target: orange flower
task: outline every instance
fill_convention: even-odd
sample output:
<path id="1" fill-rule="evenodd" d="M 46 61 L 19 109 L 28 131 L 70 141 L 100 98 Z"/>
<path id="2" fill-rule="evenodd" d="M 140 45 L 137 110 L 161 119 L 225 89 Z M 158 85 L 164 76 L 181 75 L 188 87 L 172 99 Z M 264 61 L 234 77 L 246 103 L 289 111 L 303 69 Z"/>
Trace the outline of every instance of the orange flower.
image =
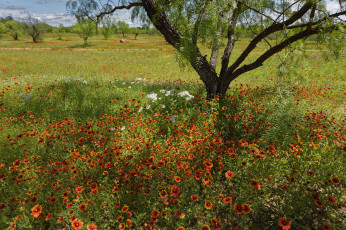
<path id="1" fill-rule="evenodd" d="M 122 209 L 122 212 L 127 212 L 129 208 L 129 207 L 125 205 Z"/>
<path id="2" fill-rule="evenodd" d="M 160 191 L 160 197 L 166 197 L 167 196 L 167 192 L 165 190 L 161 190 L 163 191 Z"/>
<path id="3" fill-rule="evenodd" d="M 73 228 L 76 229 L 81 229 L 83 226 L 83 222 L 79 220 L 75 220 L 72 224 Z"/>
<path id="4" fill-rule="evenodd" d="M 225 199 L 224 197 L 224 202 L 227 203 L 228 203 L 232 202 L 232 198 L 230 197 L 226 197 Z"/>
<path id="5" fill-rule="evenodd" d="M 291 228 L 291 222 L 286 219 L 286 217 L 283 217 L 279 219 L 278 223 L 280 227 L 282 227 L 283 230 L 287 230 Z"/>
<path id="6" fill-rule="evenodd" d="M 335 204 L 336 202 L 335 198 L 332 196 L 328 195 L 327 198 L 330 202 Z"/>
<path id="7" fill-rule="evenodd" d="M 316 200 L 315 203 L 316 205 L 320 207 L 324 205 L 323 204 L 320 200 Z"/>
<path id="8" fill-rule="evenodd" d="M 42 211 L 42 207 L 39 205 L 34 206 L 31 210 L 32 210 L 32 214 L 30 214 L 36 218 L 40 216 L 38 215 L 40 215 Z"/>
<path id="9" fill-rule="evenodd" d="M 340 182 L 340 180 L 338 178 L 334 177 L 331 179 L 331 183 L 332 182 L 335 184 L 339 184 Z"/>
<path id="10" fill-rule="evenodd" d="M 210 230 L 210 227 L 207 225 L 203 225 L 201 229 L 202 230 Z"/>
<path id="11" fill-rule="evenodd" d="M 206 201 L 205 204 L 205 208 L 207 209 L 211 209 L 212 207 L 212 203 L 210 201 Z"/>
<path id="12" fill-rule="evenodd" d="M 242 205 L 238 205 L 236 202 L 234 205 L 234 210 L 236 214 L 243 214 L 244 210 L 244 207 Z"/>
<path id="13" fill-rule="evenodd" d="M 127 219 L 126 222 L 127 226 L 132 227 L 132 221 L 129 219 Z"/>
<path id="14" fill-rule="evenodd" d="M 232 178 L 234 175 L 234 173 L 230 171 L 227 171 L 225 174 L 226 177 L 228 178 Z"/>
<path id="15" fill-rule="evenodd" d="M 97 225 L 93 224 L 89 224 L 87 227 L 88 230 L 97 230 Z"/>
<path id="16" fill-rule="evenodd" d="M 244 212 L 245 213 L 247 214 L 250 213 L 251 210 L 249 205 L 245 204 L 242 205 Z"/>

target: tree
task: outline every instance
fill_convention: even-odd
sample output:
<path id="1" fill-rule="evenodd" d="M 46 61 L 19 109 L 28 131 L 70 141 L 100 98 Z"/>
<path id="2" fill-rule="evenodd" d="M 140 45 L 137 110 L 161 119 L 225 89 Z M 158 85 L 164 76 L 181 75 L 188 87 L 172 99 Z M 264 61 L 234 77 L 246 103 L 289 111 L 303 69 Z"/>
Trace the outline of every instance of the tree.
<path id="1" fill-rule="evenodd" d="M 138 34 L 139 36 L 140 30 L 137 28 L 132 28 L 131 31 L 135 36 L 135 40 L 137 40 Z"/>
<path id="2" fill-rule="evenodd" d="M 61 24 L 60 23 L 59 27 L 53 29 L 53 32 L 57 35 L 58 39 L 58 40 L 62 40 L 62 38 L 65 34 L 66 32 L 65 27 Z"/>
<path id="3" fill-rule="evenodd" d="M 102 19 L 101 24 L 102 22 L 102 27 L 100 28 L 101 32 L 105 39 L 106 40 L 110 37 L 111 37 L 114 32 L 113 24 L 114 26 L 114 24 L 111 18 L 110 17 L 106 17 Z"/>
<path id="4" fill-rule="evenodd" d="M 28 35 L 30 35 L 32 38 L 34 43 L 35 43 L 42 39 L 41 37 L 44 32 L 44 27 L 45 27 L 41 22 L 40 24 L 37 18 L 33 18 L 31 15 L 27 15 L 29 16 L 26 19 L 26 24 L 25 29 Z"/>
<path id="5" fill-rule="evenodd" d="M 87 45 L 88 43 L 88 39 L 91 37 L 95 34 L 95 22 L 87 19 L 80 18 L 79 20 L 78 18 L 78 22 L 76 26 L 75 31 L 84 41 L 84 45 Z"/>
<path id="6" fill-rule="evenodd" d="M 2 35 L 7 32 L 7 29 L 4 23 L 2 22 L 0 22 L 0 38 L 2 38 Z"/>
<path id="7" fill-rule="evenodd" d="M 122 33 L 123 37 L 125 37 L 125 33 L 128 33 L 129 29 L 129 26 L 126 22 L 122 21 L 118 21 L 116 24 L 119 31 Z"/>
<path id="8" fill-rule="evenodd" d="M 14 39 L 12 40 L 18 40 L 19 38 L 23 33 L 23 28 L 22 24 L 16 21 L 12 20 L 7 20 L 9 21 L 5 21 L 4 24 L 6 26 L 7 30 L 6 32 Z"/>
<path id="9" fill-rule="evenodd" d="M 329 38 L 334 32 L 346 28 L 342 16 L 346 16 L 345 1 L 339 1 L 339 10 L 334 13 L 328 13 L 325 9 L 325 1 L 319 0 L 191 0 L 147 0 L 119 1 L 115 4 L 111 1 L 80 0 L 70 1 L 66 4 L 72 14 L 96 20 L 122 9 L 133 9 L 133 13 L 141 16 L 140 12 L 144 12 L 153 25 L 162 33 L 166 40 L 170 44 L 183 56 L 199 75 L 205 86 L 209 98 L 213 97 L 218 94 L 225 94 L 231 82 L 243 74 L 262 66 L 267 59 L 281 51 L 296 41 L 303 40 L 313 35 L 322 34 Z M 238 23 L 244 24 L 247 29 L 251 30 L 253 25 L 259 25 L 253 31 L 254 35 L 248 46 L 242 52 L 233 63 L 229 62 L 236 43 L 235 30 Z M 269 48 L 251 61 L 246 60 L 249 55 L 253 55 L 256 47 L 261 42 L 267 42 Z M 220 52 L 222 35 L 225 31 L 227 35 L 227 42 L 222 55 L 218 73 L 216 68 Z M 210 47 L 210 58 L 200 52 L 198 40 Z M 280 35 L 276 44 L 270 43 L 267 38 L 273 34 Z"/>

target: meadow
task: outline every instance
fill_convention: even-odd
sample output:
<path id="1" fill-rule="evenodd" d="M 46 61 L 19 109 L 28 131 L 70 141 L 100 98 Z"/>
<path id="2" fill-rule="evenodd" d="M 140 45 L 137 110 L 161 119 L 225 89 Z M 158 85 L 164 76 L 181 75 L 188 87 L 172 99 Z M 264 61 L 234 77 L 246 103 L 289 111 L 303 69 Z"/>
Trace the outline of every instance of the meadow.
<path id="1" fill-rule="evenodd" d="M 233 82 L 226 97 L 207 101 L 205 91 L 197 74 L 182 62 L 171 47 L 159 36 L 140 35 L 137 40 L 129 34 L 126 43 L 120 43 L 120 36 L 104 40 L 100 37 L 92 38 L 88 47 L 75 35 L 68 34 L 61 41 L 48 34 L 41 43 L 33 43 L 27 38 L 16 42 L 5 36 L 0 43 L 0 229 L 187 229 L 344 229 L 346 212 L 345 199 L 346 108 L 345 53 L 336 58 L 323 53 L 313 41 L 308 41 L 306 52 L 298 49 L 282 63 L 278 57 L 273 57 L 262 67 L 243 75 Z M 236 47 L 235 57 L 249 42 L 243 38 Z M 264 44 L 256 48 L 259 54 L 265 48 Z M 282 51 L 280 57 L 287 55 Z"/>

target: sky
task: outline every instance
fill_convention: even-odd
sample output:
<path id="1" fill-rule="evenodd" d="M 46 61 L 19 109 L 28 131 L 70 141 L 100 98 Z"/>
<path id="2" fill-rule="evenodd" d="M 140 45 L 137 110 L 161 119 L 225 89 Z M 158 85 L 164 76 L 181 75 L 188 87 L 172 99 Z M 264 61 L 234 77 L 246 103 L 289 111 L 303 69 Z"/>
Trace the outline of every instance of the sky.
<path id="1" fill-rule="evenodd" d="M 11 16 L 16 20 L 24 20 L 29 14 L 41 21 L 46 23 L 50 25 L 57 26 L 61 24 L 65 26 L 70 26 L 76 23 L 75 17 L 67 13 L 66 7 L 66 2 L 69 0 L 0 0 L 0 17 L 4 17 Z M 116 15 L 114 15 L 116 19 L 127 22 L 131 27 L 135 27 L 140 26 L 140 23 L 131 23 L 130 11 L 126 10 L 118 11 Z"/>
<path id="2" fill-rule="evenodd" d="M 23 20 L 30 14 L 41 21 L 51 25 L 56 26 L 62 24 L 65 26 L 69 26 L 75 24 L 75 18 L 67 13 L 66 6 L 66 2 L 69 0 L 0 0 L 0 17 L 4 17 L 11 16 L 16 20 Z M 118 12 L 115 16 L 116 19 L 124 21 L 128 23 L 132 27 L 136 27 L 141 26 L 137 23 L 132 23 L 130 19 L 130 11 L 126 10 L 118 11 Z M 327 11 L 335 12 L 337 8 L 338 10 L 338 5 L 337 1 L 333 0 L 327 0 Z"/>

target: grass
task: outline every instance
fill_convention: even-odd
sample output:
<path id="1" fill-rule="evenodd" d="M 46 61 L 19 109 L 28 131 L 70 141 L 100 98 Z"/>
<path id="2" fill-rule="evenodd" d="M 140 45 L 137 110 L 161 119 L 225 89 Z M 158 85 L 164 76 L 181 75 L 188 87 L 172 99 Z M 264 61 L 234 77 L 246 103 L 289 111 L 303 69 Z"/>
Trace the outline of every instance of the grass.
<path id="1" fill-rule="evenodd" d="M 278 221 L 284 217 L 290 221 L 293 229 L 321 229 L 324 224 L 342 230 L 345 215 L 344 174 L 345 132 L 345 55 L 335 60 L 319 54 L 312 43 L 308 44 L 309 58 L 295 59 L 303 53 L 295 53 L 280 76 L 278 69 L 280 63 L 277 57 L 270 58 L 262 67 L 241 76 L 231 84 L 228 97 L 223 101 L 205 102 L 204 88 L 196 73 L 190 68 L 181 69 L 172 48 L 160 37 L 139 36 L 137 41 L 128 37 L 129 43 L 119 43 L 119 37 L 105 41 L 100 37 L 93 38 L 87 47 L 82 46 L 82 40 L 72 34 L 60 42 L 50 35 L 42 42 L 33 44 L 29 40 L 12 41 L 8 38 L 0 39 L 0 116 L 1 120 L 0 137 L 0 200 L 0 228 L 15 226 L 19 229 L 73 229 L 77 219 L 86 225 L 95 223 L 102 229 L 123 227 L 156 226 L 160 229 L 199 229 L 208 225 L 214 229 L 229 229 L 238 227 L 242 229 L 279 229 Z M 235 56 L 249 43 L 247 39 L 236 45 Z M 264 46 L 258 46 L 256 53 L 263 51 Z M 231 197 L 232 202 L 222 202 L 227 197 Z M 43 211 L 34 211 L 34 207 L 41 207 Z M 256 57 L 250 55 L 248 62 Z"/>

